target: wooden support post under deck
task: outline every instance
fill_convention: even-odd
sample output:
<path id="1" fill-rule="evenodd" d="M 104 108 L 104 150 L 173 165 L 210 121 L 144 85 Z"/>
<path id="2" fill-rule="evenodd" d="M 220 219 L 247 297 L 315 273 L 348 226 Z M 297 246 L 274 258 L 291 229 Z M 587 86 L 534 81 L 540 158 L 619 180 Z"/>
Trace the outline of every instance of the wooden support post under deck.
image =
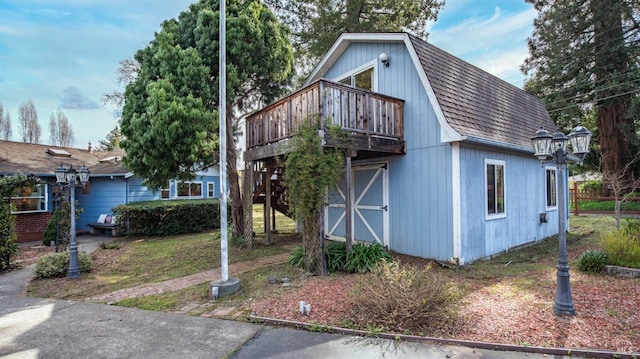
<path id="1" fill-rule="evenodd" d="M 270 220 L 271 212 L 271 190 L 271 178 L 274 172 L 275 168 L 273 167 L 268 167 L 266 171 L 266 175 L 265 198 L 264 225 L 266 234 L 266 244 L 272 244 L 271 237 L 271 218 Z"/>
<path id="2" fill-rule="evenodd" d="M 352 195 L 352 172 L 351 157 L 355 155 L 355 151 L 351 150 L 347 150 L 345 153 L 345 180 L 346 184 L 345 193 L 345 231 L 346 253 L 348 259 L 352 244 Z"/>
<path id="3" fill-rule="evenodd" d="M 276 233 L 277 233 L 276 222 L 276 211 L 275 207 L 272 207 L 271 210 L 271 220 L 272 222 L 271 227 L 273 232 Z"/>

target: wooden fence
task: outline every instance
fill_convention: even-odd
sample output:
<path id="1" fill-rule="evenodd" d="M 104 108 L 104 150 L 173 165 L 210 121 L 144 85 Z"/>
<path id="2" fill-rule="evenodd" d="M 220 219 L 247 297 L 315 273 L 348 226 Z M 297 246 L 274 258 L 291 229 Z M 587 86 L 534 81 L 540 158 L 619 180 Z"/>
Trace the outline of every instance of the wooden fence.
<path id="1" fill-rule="evenodd" d="M 607 197 L 597 196 L 587 193 L 581 193 L 579 190 L 579 185 L 576 181 L 569 190 L 570 204 L 570 210 L 573 215 L 590 214 L 598 214 L 613 215 L 615 214 L 614 210 L 588 210 L 580 208 L 580 202 L 584 203 L 586 201 L 592 202 L 593 201 L 615 201 L 615 197 Z M 640 210 L 621 210 L 621 215 L 628 217 L 636 217 L 640 218 Z M 636 202 L 640 201 L 640 197 L 629 197 L 626 202 Z"/>

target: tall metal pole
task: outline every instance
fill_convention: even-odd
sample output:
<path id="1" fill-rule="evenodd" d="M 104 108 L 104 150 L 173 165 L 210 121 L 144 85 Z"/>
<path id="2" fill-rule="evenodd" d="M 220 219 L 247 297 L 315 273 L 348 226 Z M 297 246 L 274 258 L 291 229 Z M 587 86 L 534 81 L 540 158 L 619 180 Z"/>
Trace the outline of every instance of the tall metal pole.
<path id="1" fill-rule="evenodd" d="M 228 281 L 228 236 L 227 229 L 228 225 L 227 220 L 227 177 L 226 140 L 227 136 L 226 129 L 226 37 L 226 11 L 225 0 L 220 0 L 219 43 L 219 67 L 220 71 L 219 78 L 219 122 L 220 154 L 219 158 L 221 178 L 220 179 L 220 219 L 221 241 L 221 281 Z"/>
<path id="2" fill-rule="evenodd" d="M 68 278 L 76 278 L 80 277 L 80 270 L 78 260 L 78 252 L 76 240 L 76 232 L 75 209 L 75 182 L 70 182 L 68 186 L 70 191 L 70 256 L 70 260 L 68 272 Z"/>
<path id="3" fill-rule="evenodd" d="M 566 173 L 566 154 L 564 150 L 558 149 L 555 154 L 555 159 L 558 177 L 562 176 L 558 181 L 558 218 L 559 231 L 558 235 L 559 239 L 559 254 L 557 268 L 557 279 L 556 296 L 553 310 L 556 315 L 575 315 L 575 310 L 572 299 L 571 292 L 569 268 L 566 241 L 566 220 L 567 216 L 566 201 L 566 189 L 565 185 Z"/>

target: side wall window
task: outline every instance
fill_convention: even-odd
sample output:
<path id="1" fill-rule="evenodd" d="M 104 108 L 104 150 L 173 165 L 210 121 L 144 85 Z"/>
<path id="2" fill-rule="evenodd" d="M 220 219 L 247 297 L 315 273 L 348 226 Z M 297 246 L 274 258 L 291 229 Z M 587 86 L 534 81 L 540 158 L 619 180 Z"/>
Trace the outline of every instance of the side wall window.
<path id="1" fill-rule="evenodd" d="M 11 196 L 11 201 L 15 207 L 13 213 L 41 212 L 47 211 L 47 186 L 44 184 L 40 184 L 33 186 L 28 186 L 16 188 L 12 197 Z"/>
<path id="2" fill-rule="evenodd" d="M 214 198 L 215 196 L 215 183 L 213 183 L 209 182 L 208 184 L 207 182 L 207 197 L 210 198 Z"/>
<path id="3" fill-rule="evenodd" d="M 545 171 L 545 175 L 546 177 L 545 181 L 546 185 L 546 205 L 547 209 L 556 208 L 557 204 L 557 183 L 556 170 L 555 168 L 547 167 Z"/>
<path id="4" fill-rule="evenodd" d="M 486 184 L 486 204 L 487 208 L 486 215 L 487 219 L 498 218 L 502 218 L 506 216 L 505 164 L 505 161 L 489 160 L 485 160 Z"/>

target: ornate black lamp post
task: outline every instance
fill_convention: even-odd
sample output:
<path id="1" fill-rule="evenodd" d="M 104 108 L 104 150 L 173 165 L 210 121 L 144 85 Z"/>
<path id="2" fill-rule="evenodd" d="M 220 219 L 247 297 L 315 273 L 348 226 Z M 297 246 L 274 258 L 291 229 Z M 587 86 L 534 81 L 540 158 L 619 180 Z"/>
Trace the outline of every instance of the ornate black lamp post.
<path id="1" fill-rule="evenodd" d="M 77 278 L 81 275 L 78 258 L 78 252 L 76 240 L 75 205 L 75 189 L 78 185 L 84 187 L 88 181 L 90 173 L 89 169 L 83 165 L 78 172 L 71 165 L 69 169 L 64 168 L 61 163 L 60 167 L 55 169 L 56 181 L 59 185 L 69 187 L 70 197 L 70 260 L 67 278 Z M 76 184 L 79 178 L 80 183 Z"/>
<path id="2" fill-rule="evenodd" d="M 542 162 L 555 163 L 557 168 L 557 174 L 563 176 L 558 181 L 558 198 L 559 254 L 557 268 L 557 281 L 556 296 L 553 310 L 556 315 L 575 315 L 575 309 L 572 301 L 566 241 L 566 222 L 567 216 L 565 178 L 567 160 L 582 163 L 584 157 L 589 151 L 589 145 L 591 137 L 590 131 L 578 123 L 566 137 L 562 132 L 557 132 L 552 135 L 542 128 L 533 135 L 532 139 L 535 155 Z M 573 153 L 567 152 L 567 143 L 570 139 Z"/>

